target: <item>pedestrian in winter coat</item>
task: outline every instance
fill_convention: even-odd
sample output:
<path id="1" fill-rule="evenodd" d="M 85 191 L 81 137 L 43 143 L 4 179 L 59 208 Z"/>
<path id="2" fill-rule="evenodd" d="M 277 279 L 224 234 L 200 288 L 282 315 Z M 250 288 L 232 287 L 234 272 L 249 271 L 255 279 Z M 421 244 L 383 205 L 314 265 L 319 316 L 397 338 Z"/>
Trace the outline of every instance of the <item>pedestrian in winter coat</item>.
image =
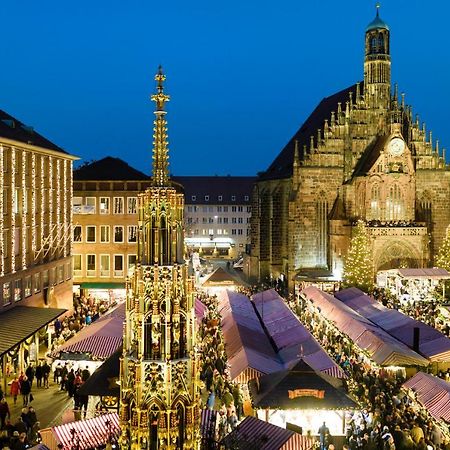
<path id="1" fill-rule="evenodd" d="M 12 380 L 10 388 L 10 393 L 13 398 L 14 404 L 15 405 L 17 401 L 17 397 L 20 391 L 20 384 L 18 379 L 16 375 L 15 378 Z"/>
<path id="2" fill-rule="evenodd" d="M 35 375 L 35 371 L 33 367 L 30 365 L 26 368 L 25 374 L 27 377 L 31 386 L 32 386 Z"/>
<path id="3" fill-rule="evenodd" d="M 2 398 L 1 400 L 0 398 L 0 429 L 3 429 L 5 426 L 7 417 L 10 418 L 10 412 L 8 404 L 5 399 L 6 398 Z"/>
<path id="4" fill-rule="evenodd" d="M 38 384 L 36 384 L 38 388 L 43 386 L 42 385 L 43 371 L 41 363 L 39 363 L 36 368 L 35 371 L 35 375 L 37 383 Z"/>
<path id="5" fill-rule="evenodd" d="M 49 376 L 51 369 L 49 365 L 48 365 L 46 361 L 42 367 L 43 379 L 43 384 L 45 388 L 48 388 L 49 386 Z"/>
<path id="6" fill-rule="evenodd" d="M 23 406 L 27 406 L 29 402 L 31 390 L 31 385 L 26 375 L 24 377 L 20 385 L 20 390 L 23 397 Z"/>

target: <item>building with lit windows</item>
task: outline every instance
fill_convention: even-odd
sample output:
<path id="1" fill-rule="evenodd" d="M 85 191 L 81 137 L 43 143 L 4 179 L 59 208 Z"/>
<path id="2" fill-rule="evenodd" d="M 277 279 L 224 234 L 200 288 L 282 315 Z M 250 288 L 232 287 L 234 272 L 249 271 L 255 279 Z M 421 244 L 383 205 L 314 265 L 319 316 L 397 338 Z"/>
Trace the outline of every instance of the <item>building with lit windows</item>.
<path id="1" fill-rule="evenodd" d="M 125 296 L 125 278 L 129 270 L 135 265 L 137 250 L 137 195 L 151 184 L 150 178 L 118 158 L 108 157 L 84 165 L 74 171 L 73 194 L 73 268 L 74 284 L 84 290 L 84 294 L 91 293 L 97 296 Z"/>
<path id="2" fill-rule="evenodd" d="M 406 102 L 403 94 L 399 97 L 397 87 L 391 89 L 391 51 L 389 26 L 379 17 L 378 9 L 375 19 L 366 27 L 364 43 L 364 80 L 323 99 L 266 170 L 258 178 L 253 195 L 250 267 L 254 277 L 262 279 L 275 278 L 286 280 L 291 288 L 296 279 L 321 277 L 336 280 L 341 279 L 344 261 L 357 220 L 363 220 L 371 239 L 374 271 L 405 267 L 425 267 L 432 263 L 450 222 L 450 170 L 445 161 L 445 152 Z"/>
<path id="3" fill-rule="evenodd" d="M 182 185 L 185 191 L 185 244 L 189 252 L 195 251 L 207 257 L 237 258 L 245 252 L 250 241 L 251 195 L 255 177 L 235 176 L 176 176 L 172 179 Z"/>
<path id="4" fill-rule="evenodd" d="M 71 309 L 72 302 L 71 234 L 72 164 L 76 158 L 45 138 L 30 127 L 4 112 L 0 110 L 0 193 L 0 273 L 0 303 L 2 307 L 0 313 L 19 304 L 29 306 L 54 306 Z"/>

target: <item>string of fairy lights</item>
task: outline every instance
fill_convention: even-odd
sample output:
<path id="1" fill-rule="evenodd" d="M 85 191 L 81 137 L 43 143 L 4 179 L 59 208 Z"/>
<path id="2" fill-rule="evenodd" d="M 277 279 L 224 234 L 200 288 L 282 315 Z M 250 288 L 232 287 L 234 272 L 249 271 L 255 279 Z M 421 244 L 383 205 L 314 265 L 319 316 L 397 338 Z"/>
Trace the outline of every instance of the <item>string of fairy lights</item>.
<path id="1" fill-rule="evenodd" d="M 27 198 L 26 179 L 26 175 L 27 153 L 22 150 L 22 156 L 21 160 L 22 164 L 21 183 L 22 191 L 22 212 L 21 235 L 21 251 L 22 261 L 21 259 L 22 270 L 26 270 L 27 266 L 27 212 L 28 214 L 27 205 Z"/>
<path id="2" fill-rule="evenodd" d="M 4 234 L 4 177 L 0 177 L 0 275 L 4 277 L 5 269 L 4 264 L 5 256 L 4 249 L 5 251 Z M 4 150 L 3 145 L 0 145 L 0 173 L 3 174 L 4 172 Z"/>
<path id="3" fill-rule="evenodd" d="M 11 225 L 10 229 L 11 239 L 11 273 L 15 273 L 15 250 L 16 246 L 15 239 L 15 213 L 17 205 L 16 204 L 15 178 L 16 174 L 16 151 L 15 147 L 11 147 L 11 190 L 10 194 L 11 198 Z"/>
<path id="4" fill-rule="evenodd" d="M 36 157 L 33 152 L 31 155 L 31 197 L 31 246 L 32 254 L 34 255 L 36 251 L 36 232 L 35 234 L 36 226 Z"/>

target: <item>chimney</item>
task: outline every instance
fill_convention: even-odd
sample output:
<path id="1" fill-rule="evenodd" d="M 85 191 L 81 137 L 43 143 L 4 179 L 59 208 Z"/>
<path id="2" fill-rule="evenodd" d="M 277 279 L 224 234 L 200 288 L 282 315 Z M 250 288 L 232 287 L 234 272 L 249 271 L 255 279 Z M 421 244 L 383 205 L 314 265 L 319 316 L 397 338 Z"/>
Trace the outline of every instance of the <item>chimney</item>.
<path id="1" fill-rule="evenodd" d="M 413 349 L 415 352 L 419 352 L 420 334 L 420 328 L 418 327 L 414 327 L 413 330 Z"/>

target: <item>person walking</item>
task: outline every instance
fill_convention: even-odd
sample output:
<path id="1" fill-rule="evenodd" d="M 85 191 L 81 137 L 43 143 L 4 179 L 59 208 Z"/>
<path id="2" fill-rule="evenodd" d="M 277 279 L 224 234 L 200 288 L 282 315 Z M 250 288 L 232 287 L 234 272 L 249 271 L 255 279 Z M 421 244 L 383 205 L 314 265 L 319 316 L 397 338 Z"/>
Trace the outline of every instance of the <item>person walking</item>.
<path id="1" fill-rule="evenodd" d="M 20 390 L 23 397 L 23 406 L 27 406 L 29 402 L 31 390 L 31 385 L 26 375 L 24 377 L 20 385 Z"/>
<path id="2" fill-rule="evenodd" d="M 88 366 L 86 366 L 86 368 L 82 371 L 81 376 L 82 382 L 86 382 L 87 380 L 90 376 L 90 372 L 88 368 Z"/>
<path id="3" fill-rule="evenodd" d="M 45 361 L 43 367 L 42 365 L 43 381 L 44 388 L 49 388 L 49 377 L 51 369 L 47 361 Z"/>
<path id="4" fill-rule="evenodd" d="M 27 367 L 27 368 L 25 372 L 26 377 L 27 377 L 30 384 L 30 386 L 32 386 L 35 375 L 35 371 L 31 364 Z"/>
<path id="5" fill-rule="evenodd" d="M 37 388 L 42 387 L 43 370 L 42 367 L 41 362 L 39 362 L 35 370 L 35 375 L 37 383 L 36 384 Z"/>
<path id="6" fill-rule="evenodd" d="M 326 425 L 325 421 L 324 421 L 322 426 L 320 427 L 318 431 L 320 444 L 320 450 L 326 450 L 328 444 L 326 441 L 326 436 L 327 438 L 329 434 L 329 430 L 327 426 Z"/>
<path id="7" fill-rule="evenodd" d="M 10 393 L 13 398 L 14 405 L 16 405 L 17 399 L 17 397 L 20 392 L 20 384 L 18 379 L 17 376 L 15 376 L 11 383 L 10 389 Z"/>
<path id="8" fill-rule="evenodd" d="M 10 412 L 8 404 L 5 398 L 1 398 L 3 399 L 0 399 L 0 430 L 1 430 L 5 427 L 6 423 L 6 418 L 10 419 Z"/>

